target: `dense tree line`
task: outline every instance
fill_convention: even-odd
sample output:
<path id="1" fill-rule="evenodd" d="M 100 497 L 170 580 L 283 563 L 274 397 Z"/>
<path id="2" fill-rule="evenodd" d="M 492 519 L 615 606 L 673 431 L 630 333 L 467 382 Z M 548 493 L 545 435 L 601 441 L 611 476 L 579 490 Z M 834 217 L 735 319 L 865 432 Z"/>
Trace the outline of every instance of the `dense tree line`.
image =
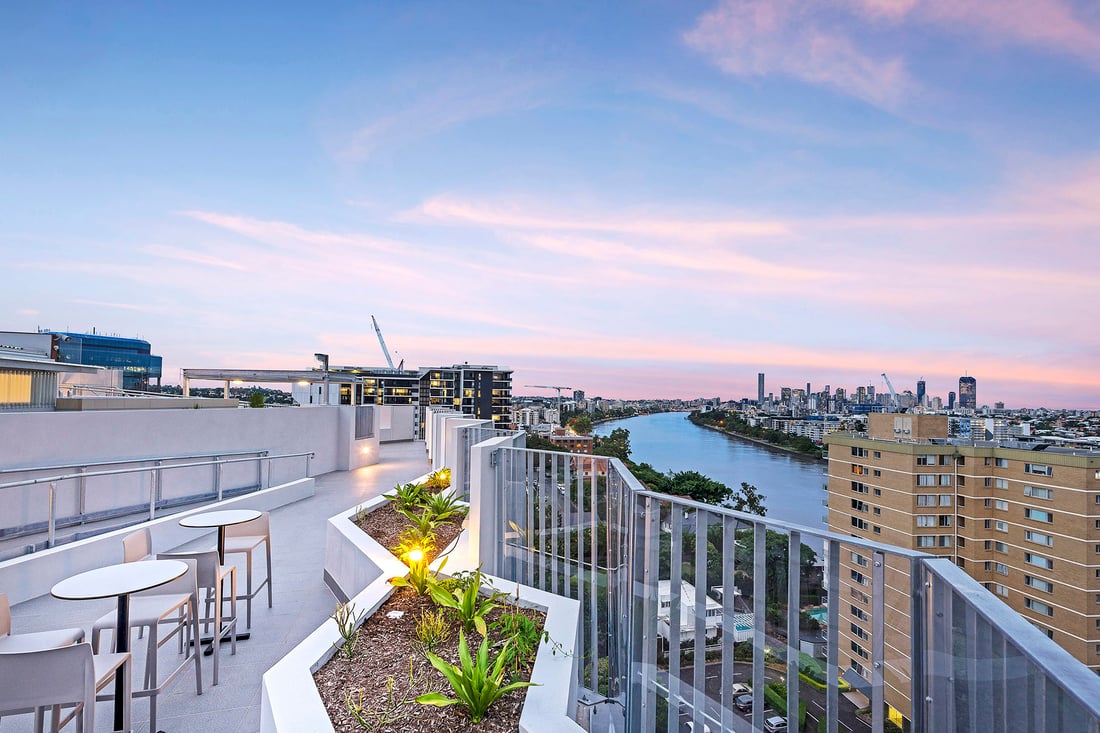
<path id="1" fill-rule="evenodd" d="M 692 422 L 698 425 L 716 428 L 725 432 L 750 438 L 805 454 L 820 458 L 822 453 L 821 447 L 812 440 L 803 436 L 794 435 L 783 431 L 753 426 L 741 418 L 734 412 L 722 410 L 714 410 L 706 412 L 693 412 L 688 416 Z"/>

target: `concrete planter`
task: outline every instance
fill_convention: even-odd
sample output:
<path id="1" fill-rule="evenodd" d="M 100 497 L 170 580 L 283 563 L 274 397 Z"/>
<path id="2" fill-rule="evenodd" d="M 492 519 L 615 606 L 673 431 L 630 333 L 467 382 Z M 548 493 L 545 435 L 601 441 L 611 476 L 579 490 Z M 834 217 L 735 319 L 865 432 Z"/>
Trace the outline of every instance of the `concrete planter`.
<path id="1" fill-rule="evenodd" d="M 544 641 L 538 652 L 530 680 L 540 685 L 528 689 L 519 729 L 525 733 L 575 733 L 583 730 L 571 717 L 577 703 L 576 666 L 580 657 L 572 653 L 577 645 L 580 608 L 578 601 L 517 584 L 520 605 L 546 612 L 545 629 L 566 653 Z M 323 733 L 334 730 L 311 675 L 333 656 L 342 640 L 334 620 L 329 619 L 264 674 L 262 686 L 261 733 Z M 351 521 L 360 507 L 353 507 L 330 518 L 326 530 L 325 580 L 338 598 L 354 603 L 356 611 L 371 616 L 394 591 L 387 579 L 406 574 L 408 568 Z M 477 567 L 476 552 L 470 549 L 469 532 L 464 529 L 448 554 L 447 571 L 472 570 Z M 502 579 L 488 576 L 498 590 L 508 590 L 513 584 Z M 379 497 L 361 506 L 367 512 L 387 500 Z"/>

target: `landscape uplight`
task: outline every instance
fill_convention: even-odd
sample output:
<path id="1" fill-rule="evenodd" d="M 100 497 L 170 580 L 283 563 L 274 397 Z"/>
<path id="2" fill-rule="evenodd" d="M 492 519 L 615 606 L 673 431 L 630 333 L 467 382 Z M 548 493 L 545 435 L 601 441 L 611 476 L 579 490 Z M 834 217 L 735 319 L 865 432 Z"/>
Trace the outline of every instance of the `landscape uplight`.
<path id="1" fill-rule="evenodd" d="M 421 562 L 424 558 L 424 554 L 422 550 L 417 548 L 408 552 L 408 557 L 411 563 L 416 563 Z"/>

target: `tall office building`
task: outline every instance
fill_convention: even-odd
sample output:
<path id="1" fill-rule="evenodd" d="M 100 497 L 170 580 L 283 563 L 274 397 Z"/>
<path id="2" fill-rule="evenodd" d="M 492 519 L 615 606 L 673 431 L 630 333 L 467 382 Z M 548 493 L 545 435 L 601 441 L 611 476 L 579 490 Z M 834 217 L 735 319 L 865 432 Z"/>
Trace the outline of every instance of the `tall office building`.
<path id="1" fill-rule="evenodd" d="M 925 402 L 926 388 L 926 383 L 923 379 L 917 381 L 916 388 L 916 404 L 919 406 L 924 406 Z"/>
<path id="2" fill-rule="evenodd" d="M 958 400 L 960 409 L 977 409 L 976 390 L 976 379 L 973 377 L 965 376 L 959 378 L 959 389 Z"/>
<path id="3" fill-rule="evenodd" d="M 953 391 L 949 391 L 948 396 L 948 410 L 954 410 L 956 401 L 956 393 Z"/>
<path id="4" fill-rule="evenodd" d="M 947 557 L 1091 669 L 1100 672 L 1100 452 L 948 438 L 949 418 L 945 415 L 909 414 L 870 414 L 866 436 L 835 433 L 825 438 L 829 448 L 829 530 Z M 841 666 L 848 679 L 871 681 L 860 651 L 871 647 L 870 609 L 864 603 L 867 558 L 846 551 L 840 556 L 842 587 L 829 595 L 852 613 L 841 626 Z M 909 713 L 907 666 L 910 645 L 906 629 L 894 626 L 888 616 L 884 641 L 889 657 L 900 661 L 886 666 L 887 702 L 907 717 Z M 907 568 L 887 561 L 888 607 L 905 607 L 909 580 Z"/>
<path id="5" fill-rule="evenodd" d="M 757 404 L 762 405 L 764 401 L 765 391 L 765 373 L 758 373 L 758 395 Z"/>

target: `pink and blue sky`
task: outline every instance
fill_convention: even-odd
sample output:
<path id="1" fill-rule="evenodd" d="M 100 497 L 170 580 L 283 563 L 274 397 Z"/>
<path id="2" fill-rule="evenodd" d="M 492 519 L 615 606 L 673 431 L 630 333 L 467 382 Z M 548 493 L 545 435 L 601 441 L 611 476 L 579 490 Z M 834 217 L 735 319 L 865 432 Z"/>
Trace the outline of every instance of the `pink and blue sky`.
<path id="1" fill-rule="evenodd" d="M 178 383 L 180 367 L 307 368 L 320 350 L 336 364 L 383 364 L 369 315 L 377 315 L 391 349 L 410 366 L 467 361 L 511 366 L 517 384 L 563 384 L 608 397 L 755 397 L 757 371 L 767 372 L 767 388 L 877 385 L 885 370 L 900 391 L 924 376 L 930 394 L 945 397 L 963 373 L 977 377 L 979 404 L 1100 408 L 1100 4 L 1065 0 L 740 0 L 697 2 L 654 0 L 636 3 L 116 3 L 4 2 L 0 13 L 0 330 L 91 330 L 146 338 L 165 359 L 165 383 Z"/>

